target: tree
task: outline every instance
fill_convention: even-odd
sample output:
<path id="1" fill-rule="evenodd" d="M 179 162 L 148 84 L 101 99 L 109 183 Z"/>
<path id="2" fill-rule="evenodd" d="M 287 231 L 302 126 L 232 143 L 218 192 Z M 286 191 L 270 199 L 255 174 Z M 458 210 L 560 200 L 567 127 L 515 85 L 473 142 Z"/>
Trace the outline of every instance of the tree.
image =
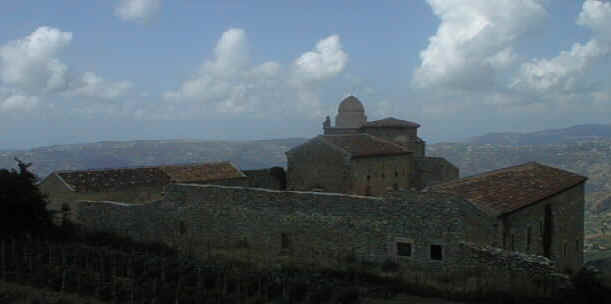
<path id="1" fill-rule="evenodd" d="M 52 216 L 47 210 L 46 206 L 48 203 L 47 197 L 39 190 L 36 184 L 38 178 L 28 170 L 32 163 L 25 163 L 15 157 L 19 170 L 11 169 L 12 170 L 0 169 L 0 238 L 31 236 L 44 236 L 48 232 L 53 230 Z"/>

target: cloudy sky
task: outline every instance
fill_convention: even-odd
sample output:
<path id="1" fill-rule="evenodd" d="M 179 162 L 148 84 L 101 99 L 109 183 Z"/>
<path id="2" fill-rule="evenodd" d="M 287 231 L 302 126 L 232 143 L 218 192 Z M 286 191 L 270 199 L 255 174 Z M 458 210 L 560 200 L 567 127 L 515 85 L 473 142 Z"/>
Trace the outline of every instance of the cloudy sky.
<path id="1" fill-rule="evenodd" d="M 363 101 L 370 120 L 392 116 L 421 123 L 420 136 L 430 144 L 498 131 L 530 131 L 589 123 L 611 123 L 611 2 L 604 0 L 495 0 L 319 1 L 212 1 L 125 0 L 65 1 L 24 0 L 3 2 L 0 23 L 0 150 L 46 145 L 111 140 L 184 138 L 237 140 L 316 136 L 326 115 L 335 116 L 339 100 L 351 93 Z"/>

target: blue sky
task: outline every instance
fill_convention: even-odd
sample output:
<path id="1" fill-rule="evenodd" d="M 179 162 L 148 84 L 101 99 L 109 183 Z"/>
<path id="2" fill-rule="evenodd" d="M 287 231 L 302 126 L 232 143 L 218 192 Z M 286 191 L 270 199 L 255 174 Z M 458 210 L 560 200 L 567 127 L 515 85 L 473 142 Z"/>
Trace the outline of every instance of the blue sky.
<path id="1" fill-rule="evenodd" d="M 607 1 L 498 0 L 330 1 L 243 1 L 184 1 L 150 0 L 86 1 L 22 1 L 4 2 L 0 22 L 0 149 L 27 148 L 44 145 L 110 140 L 183 138 L 236 140 L 315 136 L 321 132 L 321 124 L 327 114 L 334 118 L 339 101 L 348 94 L 354 94 L 364 103 L 369 120 L 392 116 L 421 123 L 420 136 L 429 143 L 448 141 L 495 131 L 530 131 L 588 123 L 609 123 L 611 111 L 611 4 Z"/>

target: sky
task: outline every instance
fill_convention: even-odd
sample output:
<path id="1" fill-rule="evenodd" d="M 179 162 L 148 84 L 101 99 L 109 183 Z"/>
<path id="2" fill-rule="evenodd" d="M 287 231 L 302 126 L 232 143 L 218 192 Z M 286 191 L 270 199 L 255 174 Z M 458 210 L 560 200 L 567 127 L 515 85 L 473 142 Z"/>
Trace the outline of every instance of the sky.
<path id="1" fill-rule="evenodd" d="M 581 123 L 611 123 L 611 3 L 607 0 L 549 0 L 271 1 L 202 1 L 134 0 L 50 1 L 26 0 L 3 2 L 0 17 L 0 150 L 33 148 L 38 146 L 116 140 L 159 139 L 246 140 L 317 136 L 327 115 L 334 119 L 340 100 L 351 94 L 363 101 L 369 121 L 391 116 L 420 123 L 419 136 L 429 143 L 457 140 L 490 132 L 512 131 L 523 132 L 566 127 Z"/>

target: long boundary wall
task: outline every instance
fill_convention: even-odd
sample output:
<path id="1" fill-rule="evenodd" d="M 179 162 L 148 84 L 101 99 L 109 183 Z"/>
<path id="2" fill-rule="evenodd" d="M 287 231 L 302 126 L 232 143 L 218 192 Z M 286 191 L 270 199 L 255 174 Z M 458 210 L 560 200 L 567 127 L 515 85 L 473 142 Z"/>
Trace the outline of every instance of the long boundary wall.
<path id="1" fill-rule="evenodd" d="M 465 229 L 465 219 L 473 216 L 472 211 L 458 203 L 441 197 L 433 197 L 434 202 L 423 200 L 369 197 L 342 194 L 271 190 L 267 189 L 209 185 L 172 184 L 168 186 L 165 199 L 142 205 L 131 205 L 108 202 L 80 202 L 76 211 L 78 220 L 90 228 L 124 234 L 138 240 L 159 241 L 200 256 L 208 255 L 212 249 L 237 253 L 240 248 L 248 248 L 248 254 L 263 255 L 268 261 L 287 255 L 314 263 L 323 263 L 327 259 L 351 255 L 360 260 L 379 262 L 390 259 L 399 264 L 407 281 L 423 282 L 440 289 L 454 289 L 458 292 L 486 288 L 508 292 L 516 292 L 516 286 L 525 295 L 549 295 L 557 284 L 552 280 L 558 280 L 553 263 L 545 258 L 525 255 L 488 247 L 480 240 L 479 244 L 466 242 L 470 232 Z M 396 257 L 394 244 L 398 237 L 413 243 L 413 255 L 409 257 Z M 431 260 L 428 249 L 431 244 L 443 245 L 443 261 Z M 567 278 L 561 277 L 560 281 L 566 284 Z M 484 226 L 475 228 L 486 230 Z"/>

